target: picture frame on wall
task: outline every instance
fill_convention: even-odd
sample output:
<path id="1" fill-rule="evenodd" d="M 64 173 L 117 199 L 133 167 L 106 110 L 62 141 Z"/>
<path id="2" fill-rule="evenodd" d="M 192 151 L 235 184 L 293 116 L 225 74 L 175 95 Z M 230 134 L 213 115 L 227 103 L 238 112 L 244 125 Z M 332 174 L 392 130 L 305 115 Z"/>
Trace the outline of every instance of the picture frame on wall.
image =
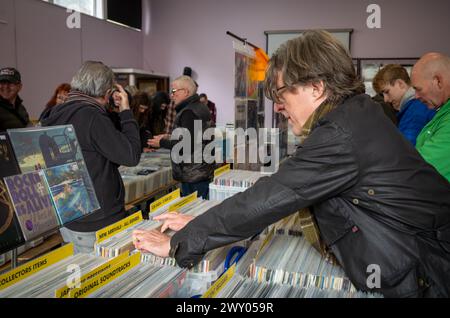
<path id="1" fill-rule="evenodd" d="M 389 64 L 398 64 L 406 68 L 407 72 L 411 77 L 411 72 L 414 65 L 420 58 L 358 58 L 356 59 L 358 67 L 358 74 L 361 78 L 365 85 L 366 90 L 366 94 L 372 97 L 376 95 L 376 93 L 372 85 L 373 80 L 377 73 L 385 66 Z"/>

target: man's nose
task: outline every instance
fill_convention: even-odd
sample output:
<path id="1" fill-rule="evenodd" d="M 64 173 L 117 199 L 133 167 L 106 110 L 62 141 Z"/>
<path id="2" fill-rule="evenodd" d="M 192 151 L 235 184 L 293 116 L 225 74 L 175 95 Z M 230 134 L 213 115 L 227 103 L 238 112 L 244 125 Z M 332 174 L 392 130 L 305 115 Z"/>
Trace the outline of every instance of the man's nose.
<path id="1" fill-rule="evenodd" d="M 274 111 L 277 113 L 282 112 L 280 111 L 284 110 L 284 105 L 280 103 L 274 103 Z"/>

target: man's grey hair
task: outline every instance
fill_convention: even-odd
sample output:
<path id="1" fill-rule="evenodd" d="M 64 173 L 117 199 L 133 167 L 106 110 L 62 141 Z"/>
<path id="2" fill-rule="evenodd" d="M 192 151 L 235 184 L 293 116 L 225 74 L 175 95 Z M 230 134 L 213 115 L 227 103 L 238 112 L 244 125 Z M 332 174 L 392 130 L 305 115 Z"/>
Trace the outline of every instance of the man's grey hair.
<path id="1" fill-rule="evenodd" d="M 107 91 L 113 88 L 115 75 L 112 70 L 101 62 L 91 61 L 86 61 L 77 72 L 73 78 L 71 84 L 72 89 L 92 97 L 103 97 L 106 95 Z"/>
<path id="2" fill-rule="evenodd" d="M 189 92 L 189 96 L 192 96 L 196 94 L 197 92 L 197 86 L 192 78 L 188 76 L 184 75 L 177 78 L 173 81 L 173 83 L 177 83 L 180 88 L 184 88 L 188 90 Z"/>

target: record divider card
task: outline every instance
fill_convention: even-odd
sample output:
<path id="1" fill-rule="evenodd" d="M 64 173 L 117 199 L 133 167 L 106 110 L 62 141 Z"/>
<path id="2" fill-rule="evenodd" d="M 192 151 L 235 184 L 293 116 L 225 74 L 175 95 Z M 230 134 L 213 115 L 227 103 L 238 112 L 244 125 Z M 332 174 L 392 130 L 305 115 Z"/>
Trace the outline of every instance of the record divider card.
<path id="1" fill-rule="evenodd" d="M 96 277 L 112 267 L 113 266 L 123 261 L 129 257 L 129 252 L 120 255 L 101 265 L 89 272 L 84 275 L 79 279 L 79 283 L 82 284 Z M 70 293 L 76 286 L 71 287 L 66 284 L 62 286 L 55 291 L 55 298 L 68 298 Z"/>
<path id="2" fill-rule="evenodd" d="M 25 264 L 0 276 L 0 291 L 15 284 L 53 265 L 70 256 L 74 256 L 74 246 L 72 242 L 58 249 Z"/>
<path id="3" fill-rule="evenodd" d="M 116 262 L 110 269 L 103 273 L 92 278 L 84 283 L 78 288 L 72 289 L 69 293 L 69 298 L 84 298 L 88 296 L 97 290 L 113 281 L 121 276 L 131 270 L 139 264 L 141 259 L 141 253 L 137 253 L 125 258 L 123 261 Z"/>
<path id="4" fill-rule="evenodd" d="M 197 191 L 191 194 L 192 195 L 187 196 L 180 201 L 170 206 L 168 211 L 170 212 L 174 212 L 180 209 L 190 203 L 198 199 L 198 193 Z"/>
<path id="5" fill-rule="evenodd" d="M 180 189 L 178 189 L 159 199 L 150 205 L 150 214 L 154 213 L 156 210 L 162 206 L 167 204 L 179 198 L 180 198 Z"/>
<path id="6" fill-rule="evenodd" d="M 140 211 L 126 218 L 111 225 L 96 232 L 96 244 L 98 244 L 123 231 L 132 226 L 143 221 L 142 211 Z"/>
<path id="7" fill-rule="evenodd" d="M 229 164 L 226 165 L 219 168 L 214 171 L 214 176 L 215 178 L 231 170 L 231 165 Z"/>

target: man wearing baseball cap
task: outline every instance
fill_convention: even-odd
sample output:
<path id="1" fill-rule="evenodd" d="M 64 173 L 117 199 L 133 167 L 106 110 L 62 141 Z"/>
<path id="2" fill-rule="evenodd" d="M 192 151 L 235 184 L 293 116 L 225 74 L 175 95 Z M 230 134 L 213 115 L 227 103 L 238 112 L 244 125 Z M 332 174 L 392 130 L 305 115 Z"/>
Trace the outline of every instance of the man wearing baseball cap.
<path id="1" fill-rule="evenodd" d="M 21 128 L 27 127 L 30 123 L 29 116 L 27 111 L 22 103 L 22 99 L 18 95 L 18 94 L 22 88 L 21 77 L 20 73 L 14 68 L 7 67 L 0 69 L 0 132 L 8 129 Z"/>

